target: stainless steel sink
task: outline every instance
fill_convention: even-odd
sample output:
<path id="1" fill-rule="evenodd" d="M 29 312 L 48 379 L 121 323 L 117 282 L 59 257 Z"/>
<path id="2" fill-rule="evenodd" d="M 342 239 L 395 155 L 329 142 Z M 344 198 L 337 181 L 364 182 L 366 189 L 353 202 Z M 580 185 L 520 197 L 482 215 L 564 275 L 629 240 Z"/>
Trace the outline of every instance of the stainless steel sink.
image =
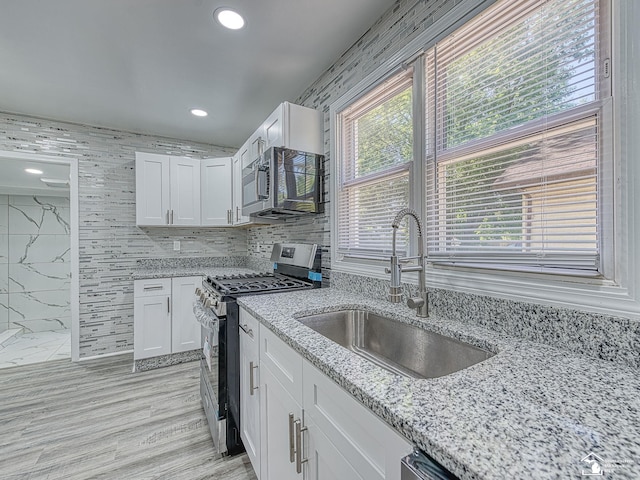
<path id="1" fill-rule="evenodd" d="M 366 311 L 360 310 L 344 310 L 299 317 L 298 321 L 331 340 L 374 363 L 392 372 L 415 378 L 437 378 L 458 371 L 490 358 L 494 354 L 479 348 L 448 337 Z"/>

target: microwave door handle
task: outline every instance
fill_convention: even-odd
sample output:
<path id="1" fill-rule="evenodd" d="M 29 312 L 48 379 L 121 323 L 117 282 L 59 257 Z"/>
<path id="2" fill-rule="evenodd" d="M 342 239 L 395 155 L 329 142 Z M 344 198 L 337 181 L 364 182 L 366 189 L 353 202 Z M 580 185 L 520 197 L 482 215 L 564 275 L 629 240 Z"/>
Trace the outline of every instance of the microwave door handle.
<path id="1" fill-rule="evenodd" d="M 257 165 L 256 164 L 254 171 L 254 180 L 255 188 L 256 200 L 258 201 L 261 199 L 259 185 L 259 169 Z"/>
<path id="2" fill-rule="evenodd" d="M 269 167 L 257 167 L 255 171 L 256 196 L 258 201 L 268 199 L 269 197 L 269 182 L 267 181 L 263 182 L 266 184 L 266 192 L 261 192 L 261 188 L 260 175 L 261 173 L 268 176 L 270 173 Z"/>

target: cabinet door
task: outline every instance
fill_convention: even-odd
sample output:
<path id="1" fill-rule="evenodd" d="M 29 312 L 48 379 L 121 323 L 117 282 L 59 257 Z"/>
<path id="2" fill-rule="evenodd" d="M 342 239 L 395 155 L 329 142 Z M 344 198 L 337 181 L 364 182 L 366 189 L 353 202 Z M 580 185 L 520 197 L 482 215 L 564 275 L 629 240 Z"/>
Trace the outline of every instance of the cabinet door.
<path id="1" fill-rule="evenodd" d="M 412 446 L 402 437 L 373 413 L 365 408 L 346 391 L 305 360 L 303 361 L 304 395 L 305 420 L 308 425 L 312 421 L 331 442 L 334 447 L 342 454 L 362 477 L 368 480 L 400 480 L 400 458 L 411 452 Z M 313 439 L 311 430 L 309 437 Z M 321 442 L 317 448 L 321 448 Z"/>
<path id="2" fill-rule="evenodd" d="M 192 159 L 184 157 L 171 157 L 170 168 L 170 202 L 171 206 L 170 225 L 198 226 L 201 224 L 200 213 L 201 204 L 200 199 L 200 160 Z"/>
<path id="3" fill-rule="evenodd" d="M 167 295 L 139 297 L 134 299 L 134 359 L 142 359 L 171 353 L 171 296 Z"/>
<path id="4" fill-rule="evenodd" d="M 202 225 L 211 226 L 228 226 L 232 224 L 232 159 L 229 157 L 206 159 L 201 162 L 201 185 L 202 207 Z"/>
<path id="5" fill-rule="evenodd" d="M 249 216 L 242 215 L 242 190 L 243 186 L 242 181 L 242 165 L 240 156 L 238 153 L 233 159 L 233 212 L 234 217 L 233 221 L 234 225 L 242 225 L 250 223 L 251 220 Z"/>
<path id="6" fill-rule="evenodd" d="M 240 313 L 240 394 L 241 438 L 258 479 L 260 479 L 260 412 L 259 363 L 259 322 L 241 308 Z"/>
<path id="7" fill-rule="evenodd" d="M 265 121 L 263 124 L 265 145 L 265 149 L 272 147 L 283 147 L 285 146 L 283 118 L 284 104 L 280 104 L 276 109 Z"/>
<path id="8" fill-rule="evenodd" d="M 249 154 L 250 162 L 255 161 L 261 154 L 264 149 L 264 129 L 262 124 L 253 134 L 249 139 L 248 143 L 249 149 Z"/>
<path id="9" fill-rule="evenodd" d="M 347 461 L 336 447 L 317 426 L 311 419 L 305 419 L 307 430 L 304 435 L 304 451 L 308 462 L 305 467 L 308 473 L 305 477 L 306 480 L 368 480 L 368 478 L 362 475 Z"/>
<path id="10" fill-rule="evenodd" d="M 169 224 L 170 198 L 170 156 L 136 152 L 135 172 L 136 178 L 136 224 L 143 226 L 165 225 Z"/>
<path id="11" fill-rule="evenodd" d="M 202 285 L 202 277 L 198 276 L 191 277 L 177 277 L 172 279 L 172 321 L 171 325 L 172 349 L 172 353 L 176 353 L 190 350 L 199 349 L 201 346 L 201 330 L 199 322 L 196 320 L 193 311 L 193 304 L 195 289 Z"/>
<path id="12" fill-rule="evenodd" d="M 239 156 L 242 168 L 244 168 L 249 165 L 252 161 L 250 157 L 249 144 L 249 140 L 247 140 L 244 145 L 240 148 L 237 154 Z"/>
<path id="13" fill-rule="evenodd" d="M 293 443 L 292 426 L 290 422 L 290 414 L 294 420 L 300 420 L 302 415 L 301 407 L 280 382 L 270 368 L 261 363 L 260 382 L 260 417 L 261 457 L 260 480 L 285 480 L 302 479 L 304 475 L 296 473 L 296 466 L 293 457 Z"/>

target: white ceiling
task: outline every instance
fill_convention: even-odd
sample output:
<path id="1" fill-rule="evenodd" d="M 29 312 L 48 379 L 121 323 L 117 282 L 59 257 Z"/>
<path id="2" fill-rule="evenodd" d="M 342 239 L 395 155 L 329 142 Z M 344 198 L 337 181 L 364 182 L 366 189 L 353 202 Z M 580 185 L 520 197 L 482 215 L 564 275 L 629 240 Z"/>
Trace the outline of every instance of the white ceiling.
<path id="1" fill-rule="evenodd" d="M 0 194 L 26 195 L 69 196 L 69 189 L 68 185 L 61 187 L 50 187 L 39 179 L 69 180 L 70 170 L 69 165 L 56 163 L 48 163 L 9 158 L 0 158 Z M 42 171 L 43 175 L 37 175 L 24 172 L 28 168 L 33 168 Z"/>
<path id="2" fill-rule="evenodd" d="M 367 31 L 370 26 L 395 2 L 390 0 L 0 0 L 0 111 L 29 115 L 234 147 L 238 147 L 282 100 L 293 101 Z M 234 8 L 246 18 L 245 29 L 235 31 L 224 29 L 213 20 L 212 13 L 219 5 Z M 196 118 L 188 112 L 195 107 L 209 111 L 209 117 Z"/>

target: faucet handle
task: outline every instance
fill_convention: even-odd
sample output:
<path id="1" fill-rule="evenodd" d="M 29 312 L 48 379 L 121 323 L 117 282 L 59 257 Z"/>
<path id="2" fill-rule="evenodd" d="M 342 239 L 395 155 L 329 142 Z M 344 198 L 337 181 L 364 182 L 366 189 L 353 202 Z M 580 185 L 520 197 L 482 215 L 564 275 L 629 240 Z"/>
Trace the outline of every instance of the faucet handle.
<path id="1" fill-rule="evenodd" d="M 412 309 L 417 309 L 421 307 L 425 304 L 425 300 L 423 298 L 419 297 L 413 297 L 407 299 L 407 306 Z"/>

